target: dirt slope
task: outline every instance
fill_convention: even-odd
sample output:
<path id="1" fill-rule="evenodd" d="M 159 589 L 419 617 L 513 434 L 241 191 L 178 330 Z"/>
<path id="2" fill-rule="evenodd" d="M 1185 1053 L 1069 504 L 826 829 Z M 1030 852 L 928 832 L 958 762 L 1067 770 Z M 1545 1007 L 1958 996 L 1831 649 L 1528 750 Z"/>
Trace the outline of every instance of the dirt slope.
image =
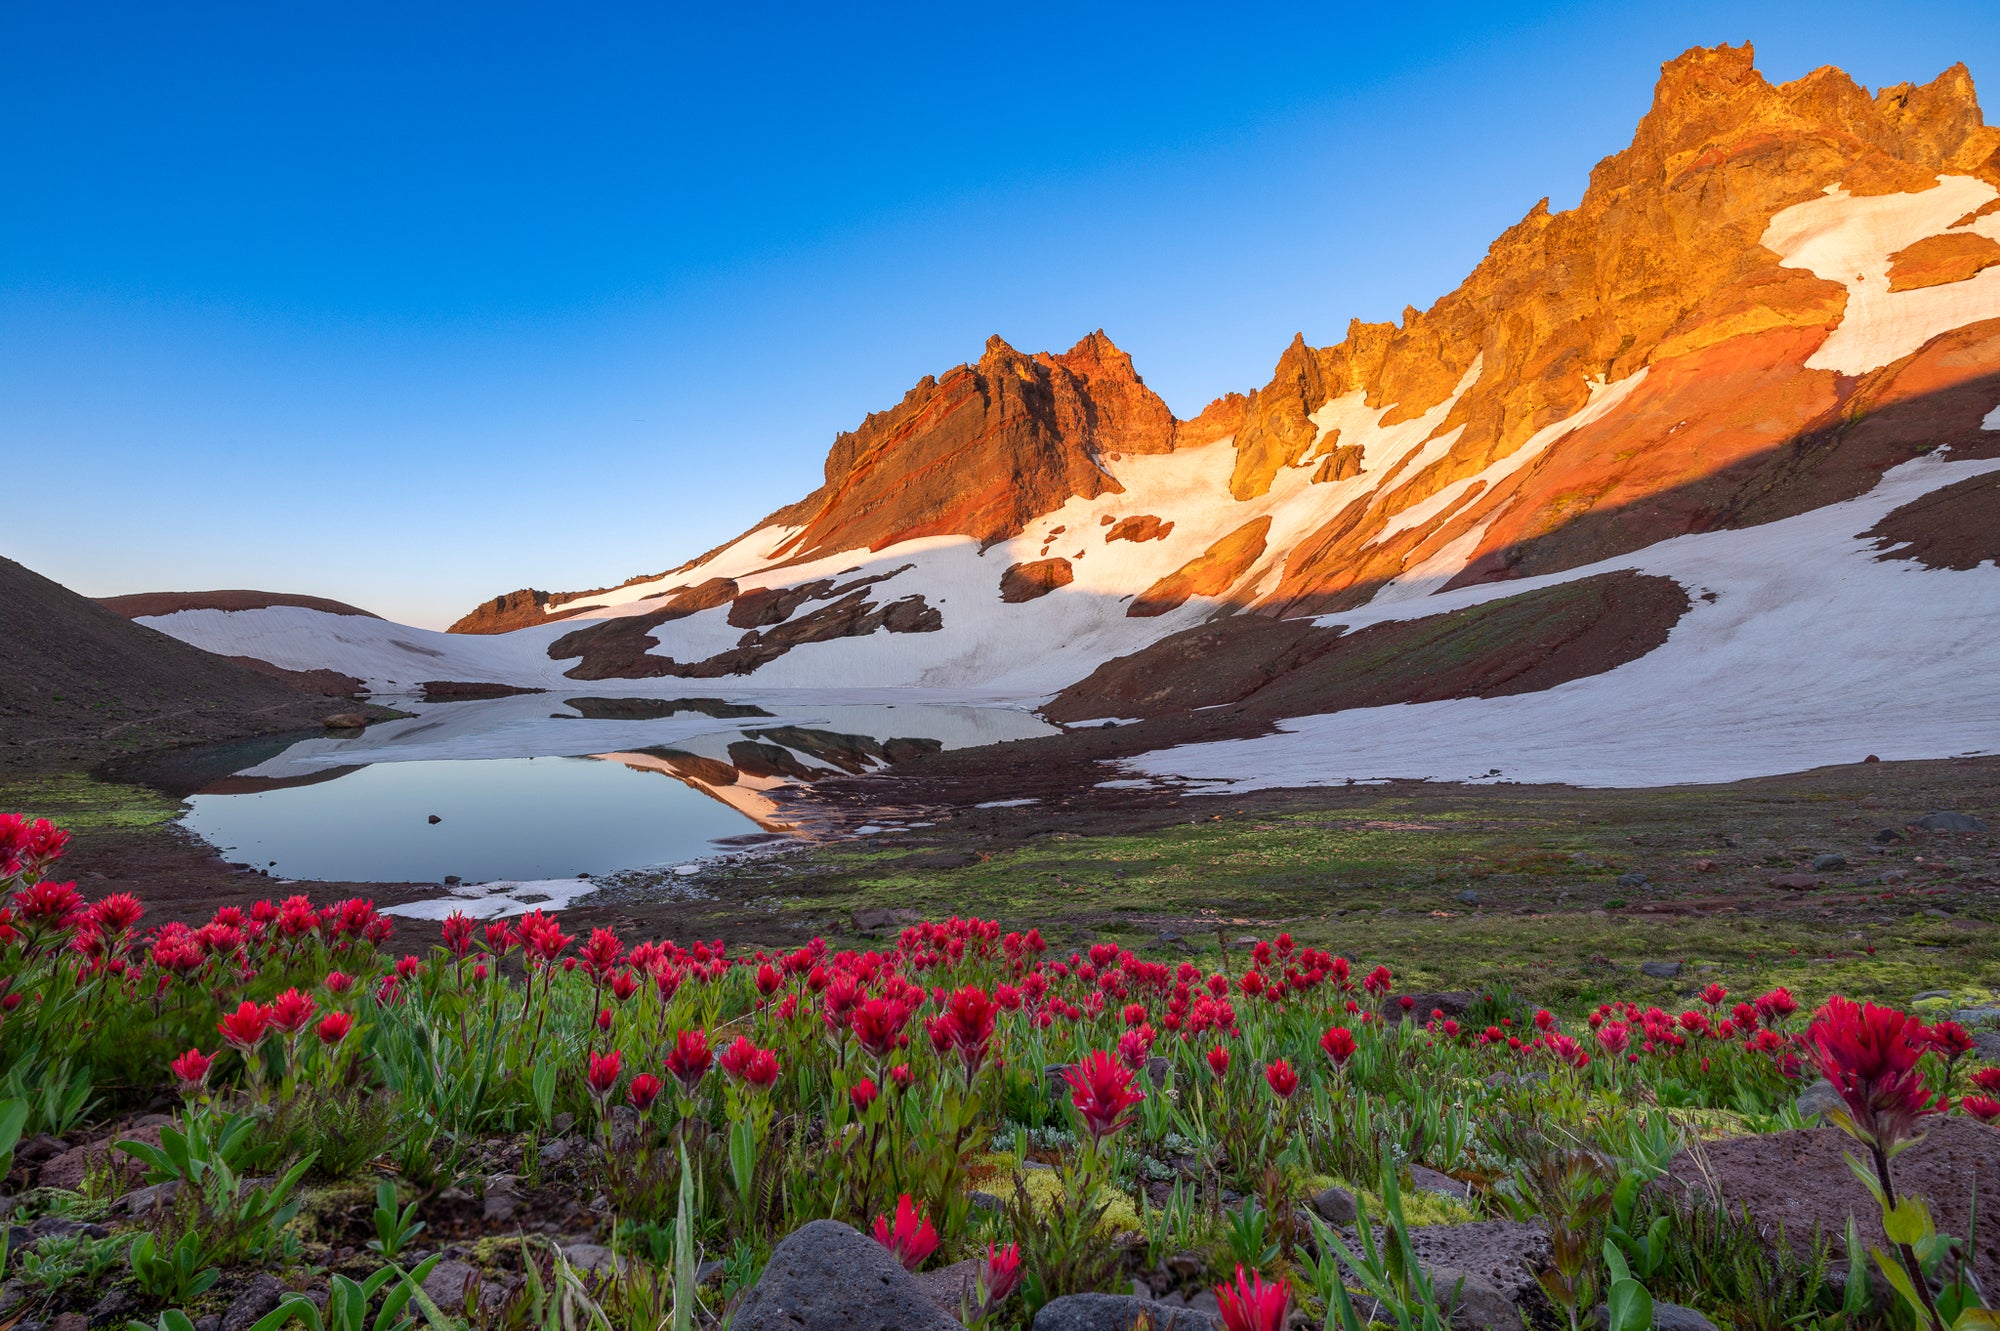
<path id="1" fill-rule="evenodd" d="M 51 767 L 123 752 L 314 726 L 331 707 L 327 700 L 147 628 L 12 561 L 0 557 L 0 768 Z"/>

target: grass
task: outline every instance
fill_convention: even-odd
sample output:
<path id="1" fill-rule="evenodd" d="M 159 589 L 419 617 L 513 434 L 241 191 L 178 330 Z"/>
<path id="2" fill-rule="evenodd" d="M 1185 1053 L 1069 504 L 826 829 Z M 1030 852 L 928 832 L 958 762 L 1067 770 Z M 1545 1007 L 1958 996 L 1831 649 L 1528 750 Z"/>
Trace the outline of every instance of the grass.
<path id="1" fill-rule="evenodd" d="M 163 826 L 183 812 L 180 803 L 145 786 L 100 781 L 82 772 L 0 776 L 0 811 L 19 811 L 34 817 L 47 817 L 80 838 L 94 833 L 139 831 Z"/>
<path id="2" fill-rule="evenodd" d="M 1668 1001 L 1715 979 L 1736 990 L 1784 983 L 1804 996 L 1837 991 L 1906 1003 L 1918 992 L 1943 988 L 1975 1000 L 2000 981 L 2000 856 L 1981 840 L 1935 839 L 1876 846 L 1871 833 L 1899 817 L 1868 792 L 1758 785 L 1631 792 L 1452 787 L 1299 793 L 1289 808 L 1204 810 L 1188 822 L 1135 832 L 1050 829 L 983 848 L 950 830 L 821 848 L 756 870 L 782 908 L 811 915 L 822 928 L 855 908 L 886 908 L 929 917 L 958 913 L 1040 925 L 1062 946 L 1101 937 L 1164 955 L 1278 929 L 1370 962 L 1385 961 L 1411 984 L 1452 989 L 1506 987 L 1538 1002 L 1595 1002 L 1617 994 Z M 1846 853 L 1850 869 L 1825 875 L 1824 891 L 1796 894 L 1770 888 L 1769 877 L 1805 869 L 1824 851 Z M 913 867 L 912 849 L 942 845 L 982 850 L 981 861 L 950 870 Z M 1659 981 L 1634 974 L 1641 961 L 1682 961 L 1681 977 Z"/>

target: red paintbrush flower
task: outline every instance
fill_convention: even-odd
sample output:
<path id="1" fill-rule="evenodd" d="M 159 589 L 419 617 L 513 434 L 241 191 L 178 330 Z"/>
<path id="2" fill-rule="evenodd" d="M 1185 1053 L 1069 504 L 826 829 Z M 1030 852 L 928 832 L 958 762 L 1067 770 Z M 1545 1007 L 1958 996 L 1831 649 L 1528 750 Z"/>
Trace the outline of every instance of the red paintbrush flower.
<path id="1" fill-rule="evenodd" d="M 596 984 L 602 984 L 623 956 L 623 947 L 617 936 L 609 930 L 594 928 L 581 954 L 581 966 Z"/>
<path id="2" fill-rule="evenodd" d="M 115 936 L 127 930 L 143 916 L 144 908 L 135 896 L 129 893 L 117 893 L 101 899 L 91 906 L 89 912 L 90 921 L 102 932 Z"/>
<path id="3" fill-rule="evenodd" d="M 1121 1034 L 1118 1044 L 1118 1057 L 1125 1066 L 1135 1072 L 1145 1068 L 1148 1063 L 1153 1042 L 1153 1033 L 1148 1025 L 1126 1030 Z"/>
<path id="4" fill-rule="evenodd" d="M 713 1062 L 713 1054 L 704 1031 L 696 1029 L 679 1032 L 673 1048 L 665 1058 L 665 1068 L 680 1084 L 687 1094 L 692 1095 Z"/>
<path id="5" fill-rule="evenodd" d="M 858 1112 L 864 1113 L 879 1097 L 879 1089 L 874 1081 L 864 1077 L 849 1090 L 849 1097 L 854 1109 Z"/>
<path id="6" fill-rule="evenodd" d="M 1209 1050 L 1205 1057 L 1210 1070 L 1217 1080 L 1223 1080 L 1226 1076 L 1230 1065 L 1231 1057 L 1229 1050 L 1223 1045 L 1218 1043 Z"/>
<path id="7" fill-rule="evenodd" d="M 1596 1033 L 1596 1039 L 1601 1049 L 1607 1054 L 1615 1056 L 1623 1052 L 1629 1046 L 1630 1028 L 1623 1023 L 1611 1022 L 1600 1027 Z"/>
<path id="8" fill-rule="evenodd" d="M 1728 989 L 1719 983 L 1710 983 L 1701 991 L 1700 996 L 1701 1001 L 1712 1009 L 1719 1009 L 1728 996 Z"/>
<path id="9" fill-rule="evenodd" d="M 851 1009 L 848 1014 L 849 1027 L 865 1053 L 876 1059 L 889 1057 L 904 1043 L 903 1030 L 910 1013 L 901 1003 L 878 997 L 868 999 Z"/>
<path id="10" fill-rule="evenodd" d="M 474 920 L 461 911 L 453 911 L 442 923 L 443 943 L 458 959 L 463 960 L 469 953 L 473 944 L 476 926 Z"/>
<path id="11" fill-rule="evenodd" d="M 741 1082 L 758 1091 L 768 1090 L 775 1082 L 779 1074 L 779 1064 L 774 1051 L 759 1048 L 746 1037 L 739 1037 L 717 1060 L 722 1072 L 732 1080 Z"/>
<path id="12" fill-rule="evenodd" d="M 592 1053 L 588 1055 L 586 1079 L 590 1095 L 602 1104 L 615 1086 L 620 1077 L 622 1056 L 618 1050 L 604 1054 Z"/>
<path id="13" fill-rule="evenodd" d="M 904 1193 L 899 1199 L 893 1225 L 887 1215 L 876 1217 L 872 1232 L 875 1240 L 890 1251 L 907 1271 L 915 1272 L 939 1245 L 939 1237 L 929 1220 L 918 1213 L 910 1196 Z"/>
<path id="14" fill-rule="evenodd" d="M 1989 1094 L 2000 1095 L 2000 1067 L 1987 1067 L 1972 1074 L 1971 1081 L 1976 1089 Z"/>
<path id="15" fill-rule="evenodd" d="M 274 999 L 268 1010 L 271 1025 L 281 1033 L 290 1036 L 300 1034 L 311 1021 L 317 1010 L 317 1003 L 296 988 L 287 990 Z"/>
<path id="16" fill-rule="evenodd" d="M 229 1045 L 247 1056 L 255 1051 L 265 1039 L 270 1027 L 270 1012 L 256 1002 L 245 1000 L 235 1011 L 224 1016 L 217 1024 L 218 1031 Z"/>
<path id="17" fill-rule="evenodd" d="M 1930 1048 L 1951 1063 L 1955 1064 L 1964 1055 L 1973 1051 L 1976 1046 L 1971 1036 L 1958 1022 L 1947 1019 L 1936 1022 L 1929 1027 L 1927 1037 Z"/>
<path id="18" fill-rule="evenodd" d="M 1916 1120 L 1939 1109 L 1916 1066 L 1928 1046 L 1928 1034 L 1920 1018 L 1888 1007 L 1857 1003 L 1836 995 L 1816 1015 L 1806 1035 L 1821 1072 L 1841 1095 L 1852 1133 L 1885 1154 L 1915 1135 Z"/>
<path id="19" fill-rule="evenodd" d="M 1357 1043 L 1352 1031 L 1342 1026 L 1332 1026 L 1324 1034 L 1320 1042 L 1321 1048 L 1337 1069 L 1343 1067 L 1356 1051 Z"/>
<path id="20" fill-rule="evenodd" d="M 991 1309 L 1006 1299 L 1018 1285 L 1020 1279 L 1021 1255 L 1019 1243 L 1013 1243 L 1004 1248 L 989 1243 L 989 1253 L 981 1273 L 981 1285 L 984 1291 L 983 1309 Z"/>
<path id="21" fill-rule="evenodd" d="M 191 1098 L 205 1090 L 206 1082 L 212 1067 L 213 1058 L 197 1049 L 190 1049 L 171 1061 L 170 1068 L 178 1081 L 181 1094 L 185 1097 Z"/>
<path id="22" fill-rule="evenodd" d="M 1132 1074 L 1108 1052 L 1100 1050 L 1086 1055 L 1064 1074 L 1072 1090 L 1072 1101 L 1093 1137 L 1100 1142 L 1120 1130 L 1129 1122 L 1130 1110 L 1146 1097 L 1132 1086 Z"/>
<path id="23" fill-rule="evenodd" d="M 355 1019 L 349 1014 L 335 1011 L 327 1014 L 317 1025 L 317 1036 L 322 1044 L 329 1047 L 336 1045 L 351 1032 Z"/>
<path id="24" fill-rule="evenodd" d="M 73 882 L 61 883 L 42 881 L 14 893 L 13 902 L 21 921 L 31 927 L 60 930 L 70 928 L 86 916 L 85 905 Z"/>
<path id="25" fill-rule="evenodd" d="M 641 1073 L 634 1076 L 628 1087 L 627 1094 L 628 1103 L 642 1116 L 648 1112 L 656 1100 L 663 1086 L 663 1081 L 649 1073 Z"/>
<path id="26" fill-rule="evenodd" d="M 1284 1059 L 1280 1058 L 1272 1061 L 1265 1069 L 1265 1078 L 1272 1091 L 1281 1101 L 1288 1100 L 1296 1092 L 1299 1082 L 1297 1074 Z"/>
<path id="27" fill-rule="evenodd" d="M 337 970 L 328 973 L 324 980 L 324 986 L 331 994 L 340 995 L 347 993 L 353 986 L 355 979 Z"/>
<path id="28" fill-rule="evenodd" d="M 1969 1096 L 1962 1099 L 1960 1107 L 1967 1114 L 1972 1116 L 1982 1123 L 1993 1124 L 2000 1121 L 2000 1099 L 1984 1096 Z"/>
<path id="29" fill-rule="evenodd" d="M 1234 1283 L 1217 1284 L 1214 1289 L 1226 1331 L 1282 1331 L 1289 1308 L 1289 1288 L 1283 1280 L 1265 1282 L 1259 1274 L 1249 1273 L 1240 1263 L 1236 1269 Z"/>

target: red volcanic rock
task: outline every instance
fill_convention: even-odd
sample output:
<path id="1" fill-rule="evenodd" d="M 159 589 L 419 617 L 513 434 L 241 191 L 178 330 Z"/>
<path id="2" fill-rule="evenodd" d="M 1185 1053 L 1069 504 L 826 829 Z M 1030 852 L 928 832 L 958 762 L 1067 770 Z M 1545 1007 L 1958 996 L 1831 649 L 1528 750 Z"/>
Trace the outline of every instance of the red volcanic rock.
<path id="1" fill-rule="evenodd" d="M 1265 515 L 1243 525 L 1214 543 L 1203 555 L 1161 579 L 1133 600 L 1127 611 L 1127 617 L 1152 617 L 1167 613 L 1195 596 L 1218 597 L 1235 584 L 1263 553 L 1272 518 Z"/>
<path id="2" fill-rule="evenodd" d="M 1106 542 L 1124 540 L 1136 543 L 1163 539 L 1170 534 L 1175 524 L 1172 520 L 1164 521 L 1154 515 L 1137 515 L 1126 517 L 1115 522 L 1104 536 Z"/>
<path id="3" fill-rule="evenodd" d="M 1055 557 L 1011 565 L 1002 573 L 1000 581 L 1000 597 L 1004 602 L 1017 603 L 1036 599 L 1072 582 L 1074 577 L 1072 564 L 1067 558 Z"/>
<path id="4" fill-rule="evenodd" d="M 1311 479 L 1314 484 L 1343 481 L 1360 474 L 1365 450 L 1359 445 L 1338 446 L 1324 452 L 1320 464 Z"/>
<path id="5" fill-rule="evenodd" d="M 523 588 L 504 594 L 483 603 L 448 627 L 447 632 L 476 635 L 499 634 L 547 622 L 554 617 L 547 612 L 551 594 L 540 590 Z"/>
<path id="6" fill-rule="evenodd" d="M 287 606 L 306 608 L 337 615 L 379 618 L 372 613 L 342 602 L 321 597 L 250 590 L 216 590 L 197 592 L 164 592 L 132 594 L 94 599 L 100 605 L 131 619 L 166 615 L 186 610 L 208 609 L 238 611 Z"/>
<path id="7" fill-rule="evenodd" d="M 1182 631 L 1128 656 L 1109 661 L 1046 705 L 1043 715 L 1062 724 L 1102 716 L 1157 717 L 1228 705 L 1253 722 L 1333 712 L 1350 708 L 1535 692 L 1612 669 L 1658 648 L 1690 605 L 1686 592 L 1673 579 L 1620 571 L 1557 585 L 1444 614 L 1379 624 L 1354 633 L 1302 619 L 1275 620 L 1244 615 Z"/>
<path id="8" fill-rule="evenodd" d="M 826 482 L 818 492 L 771 519 L 803 528 L 778 553 L 789 558 L 860 547 L 876 549 L 925 535 L 966 535 L 987 543 L 1019 534 L 1027 522 L 1078 496 L 1089 499 L 1119 486 L 1097 461 L 1100 454 L 1166 452 L 1173 447 L 1174 418 L 1132 370 L 1131 361 L 1101 333 L 1093 333 L 1064 355 L 1023 355 L 995 336 L 979 362 L 920 382 L 896 409 L 871 415 L 856 432 L 838 437 L 826 463 Z"/>
<path id="9" fill-rule="evenodd" d="M 1249 401 L 1247 395 L 1232 392 L 1214 400 L 1193 419 L 1179 422 L 1175 429 L 1174 446 L 1178 449 L 1198 448 L 1231 437 L 1241 428 Z"/>
<path id="10" fill-rule="evenodd" d="M 1987 268 L 2000 263 L 2000 243 L 1979 233 L 1964 232 L 1927 237 L 1893 255 L 1889 278 L 1890 291 L 1894 292 L 1965 281 Z"/>
<path id="11" fill-rule="evenodd" d="M 1883 550 L 1878 559 L 1912 559 L 1929 568 L 1969 571 L 1989 561 L 2000 561 L 2000 479 L 1989 474 L 1969 478 L 1925 495 L 1892 511 L 1862 535 L 1876 539 Z"/>

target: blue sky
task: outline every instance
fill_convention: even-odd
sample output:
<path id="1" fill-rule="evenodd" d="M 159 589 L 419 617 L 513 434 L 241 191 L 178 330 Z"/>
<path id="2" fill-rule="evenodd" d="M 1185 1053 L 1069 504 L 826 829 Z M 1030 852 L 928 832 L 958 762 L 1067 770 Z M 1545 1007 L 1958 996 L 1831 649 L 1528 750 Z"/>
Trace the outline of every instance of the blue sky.
<path id="1" fill-rule="evenodd" d="M 813 487 L 831 437 L 1001 334 L 1022 349 L 1061 348 L 1102 325 L 1180 415 L 1263 381 L 1293 331 L 1335 342 L 1352 316 L 1387 319 L 1446 292 L 1538 197 L 1574 204 L 1593 162 L 1627 143 L 1663 60 L 1694 44 L 1751 39 L 1770 78 L 1837 63 L 1869 85 L 1929 78 L 1957 59 L 2000 82 L 2000 23 L 1986 3 L 1689 3 L 1670 4 L 912 7 L 592 5 L 6 5 L 0 15 L 0 460 L 18 481 L 0 551 L 89 594 L 226 586 L 321 593 L 434 627 L 502 590 L 593 586 L 680 563 Z"/>

